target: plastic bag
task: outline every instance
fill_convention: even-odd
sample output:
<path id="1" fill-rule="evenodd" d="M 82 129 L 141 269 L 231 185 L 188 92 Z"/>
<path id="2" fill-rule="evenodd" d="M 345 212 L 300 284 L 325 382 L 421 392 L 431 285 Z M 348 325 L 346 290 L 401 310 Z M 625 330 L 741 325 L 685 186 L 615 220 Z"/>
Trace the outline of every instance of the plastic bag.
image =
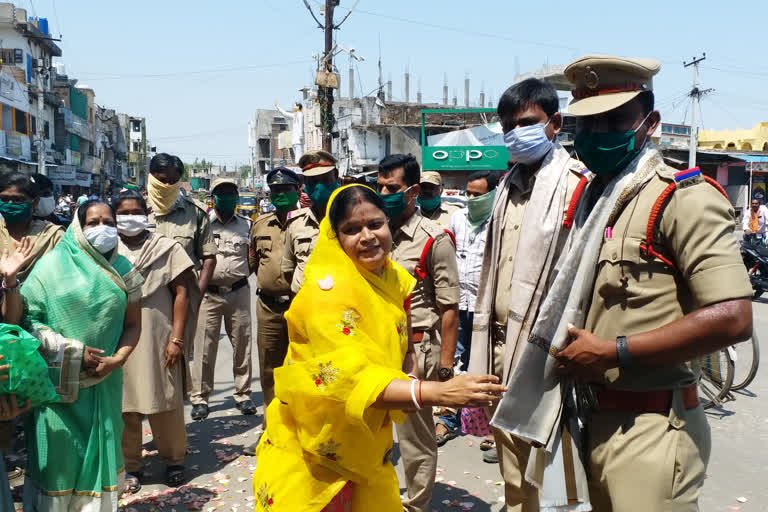
<path id="1" fill-rule="evenodd" d="M 0 361 L 0 365 L 11 365 L 8 373 L 9 379 L 0 382 L 0 394 L 15 394 L 20 405 L 29 398 L 32 406 L 36 406 L 58 402 L 59 397 L 50 378 L 48 365 L 38 350 L 40 342 L 26 331 L 16 325 L 0 324 L 0 352 L 4 357 Z"/>

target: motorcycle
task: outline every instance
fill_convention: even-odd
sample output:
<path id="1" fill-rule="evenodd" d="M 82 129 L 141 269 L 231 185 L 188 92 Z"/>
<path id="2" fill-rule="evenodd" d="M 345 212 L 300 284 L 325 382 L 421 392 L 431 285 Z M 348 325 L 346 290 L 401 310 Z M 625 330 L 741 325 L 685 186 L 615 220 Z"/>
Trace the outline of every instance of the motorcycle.
<path id="1" fill-rule="evenodd" d="M 745 235 L 741 245 L 741 252 L 754 292 L 753 299 L 757 299 L 766 291 L 768 291 L 768 248 L 757 234 Z"/>

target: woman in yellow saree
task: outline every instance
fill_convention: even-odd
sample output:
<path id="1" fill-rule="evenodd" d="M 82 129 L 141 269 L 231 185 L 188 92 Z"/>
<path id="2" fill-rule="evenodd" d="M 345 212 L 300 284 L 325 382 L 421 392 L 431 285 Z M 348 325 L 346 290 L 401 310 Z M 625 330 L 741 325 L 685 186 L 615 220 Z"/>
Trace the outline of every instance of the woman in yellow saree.
<path id="1" fill-rule="evenodd" d="M 267 429 L 257 449 L 258 462 L 253 481 L 257 510 L 272 512 L 349 512 L 402 510 L 397 479 L 390 458 L 392 443 L 392 421 L 404 421 L 404 411 L 436 405 L 461 407 L 486 405 L 498 399 L 504 389 L 493 376 L 459 376 L 447 382 L 424 382 L 409 374 L 416 369 L 413 347 L 409 340 L 408 302 L 416 280 L 388 257 L 392 242 L 383 202 L 370 187 L 352 185 L 336 190 L 331 197 L 315 248 L 306 267 L 304 284 L 286 314 L 290 343 L 284 366 L 275 370 L 275 399 L 267 408 Z"/>

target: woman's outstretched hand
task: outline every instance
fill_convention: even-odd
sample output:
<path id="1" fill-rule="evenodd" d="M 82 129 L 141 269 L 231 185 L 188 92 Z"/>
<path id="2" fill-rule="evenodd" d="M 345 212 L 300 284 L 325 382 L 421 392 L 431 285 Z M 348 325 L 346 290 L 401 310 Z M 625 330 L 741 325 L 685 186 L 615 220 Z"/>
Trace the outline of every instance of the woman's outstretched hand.
<path id="1" fill-rule="evenodd" d="M 463 374 L 441 383 L 434 383 L 436 390 L 435 402 L 443 406 L 459 408 L 464 407 L 480 407 L 489 406 L 498 401 L 506 390 L 506 386 L 500 385 L 498 377 L 490 375 L 475 375 Z"/>
<path id="2" fill-rule="evenodd" d="M 18 272 L 24 265 L 32 259 L 33 255 L 32 249 L 34 245 L 29 237 L 23 237 L 15 249 L 11 252 L 6 248 L 3 252 L 0 258 L 0 275 L 5 279 L 8 286 L 15 286 L 16 278 Z"/>

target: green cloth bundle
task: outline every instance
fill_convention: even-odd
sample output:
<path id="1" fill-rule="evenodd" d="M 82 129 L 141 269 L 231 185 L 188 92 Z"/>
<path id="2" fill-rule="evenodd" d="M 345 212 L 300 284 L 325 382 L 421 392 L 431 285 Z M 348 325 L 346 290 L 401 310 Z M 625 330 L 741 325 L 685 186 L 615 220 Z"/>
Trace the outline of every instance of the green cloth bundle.
<path id="1" fill-rule="evenodd" d="M 0 324 L 0 352 L 3 356 L 0 365 L 11 365 L 8 373 L 9 379 L 0 382 L 0 394 L 15 394 L 20 405 L 29 399 L 32 406 L 36 406 L 58 402 L 59 397 L 50 378 L 48 365 L 38 350 L 40 342 L 26 331 L 16 325 Z"/>

